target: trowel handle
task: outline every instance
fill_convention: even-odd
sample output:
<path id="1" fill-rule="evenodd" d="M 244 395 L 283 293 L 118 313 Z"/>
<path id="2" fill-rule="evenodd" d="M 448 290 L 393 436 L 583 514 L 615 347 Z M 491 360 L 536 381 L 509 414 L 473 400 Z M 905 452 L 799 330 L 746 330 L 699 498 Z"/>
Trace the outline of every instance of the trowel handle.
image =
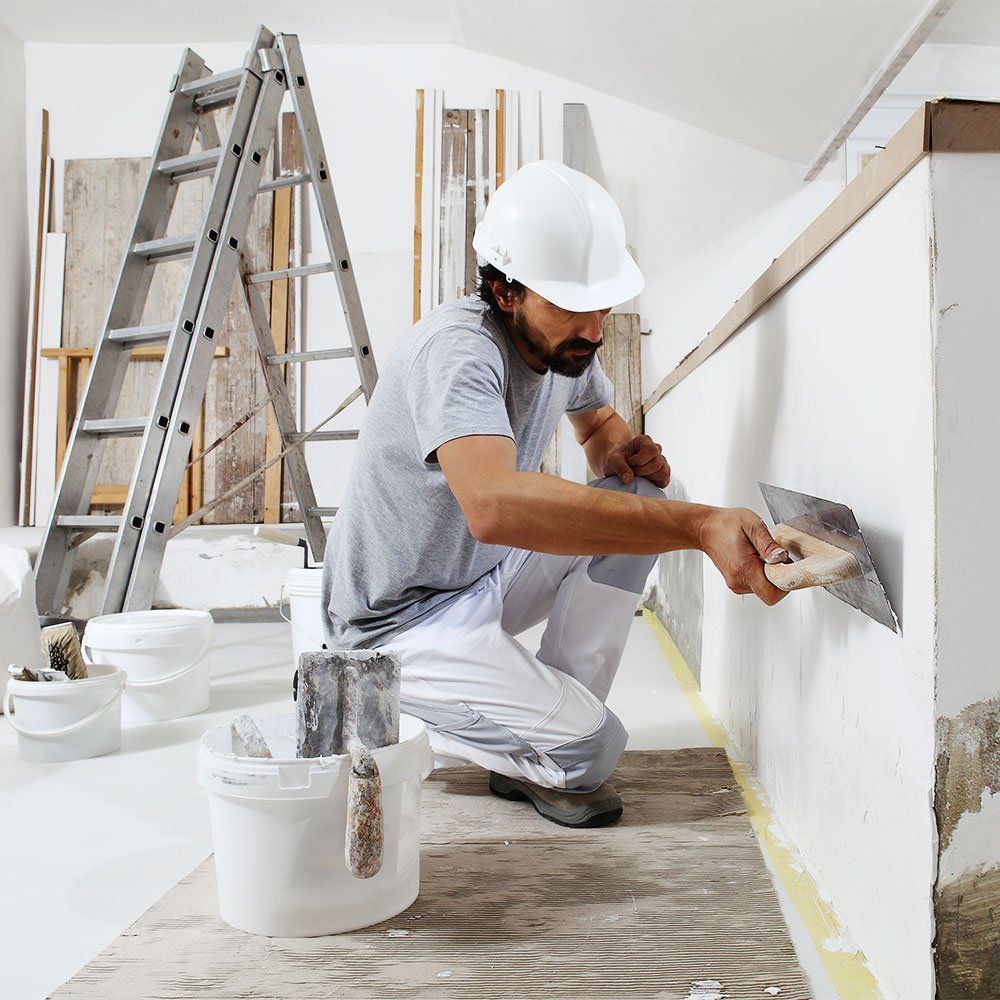
<path id="1" fill-rule="evenodd" d="M 384 844 L 384 822 L 380 774 L 377 763 L 369 750 L 361 747 L 351 749 L 351 766 L 348 791 L 347 820 L 345 843 L 345 863 L 350 873 L 357 878 L 371 878 L 381 870 Z"/>
<path id="2" fill-rule="evenodd" d="M 839 583 L 862 575 L 862 567 L 853 554 L 830 543 L 807 534 L 786 524 L 778 524 L 770 533 L 798 561 L 784 564 L 765 564 L 764 571 L 769 581 L 781 590 L 789 591 Z"/>

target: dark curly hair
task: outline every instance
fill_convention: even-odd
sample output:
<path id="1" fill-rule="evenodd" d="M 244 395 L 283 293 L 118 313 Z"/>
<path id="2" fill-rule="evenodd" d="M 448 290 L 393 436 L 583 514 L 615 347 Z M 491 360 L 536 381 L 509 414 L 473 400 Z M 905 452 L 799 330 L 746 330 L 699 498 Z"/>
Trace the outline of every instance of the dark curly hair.
<path id="1" fill-rule="evenodd" d="M 500 321 L 504 319 L 504 313 L 497 302 L 489 282 L 494 281 L 504 281 L 519 299 L 525 291 L 525 286 L 515 279 L 510 280 L 497 268 L 490 264 L 483 264 L 478 267 L 479 278 L 478 295 L 489 306 L 494 318 Z"/>

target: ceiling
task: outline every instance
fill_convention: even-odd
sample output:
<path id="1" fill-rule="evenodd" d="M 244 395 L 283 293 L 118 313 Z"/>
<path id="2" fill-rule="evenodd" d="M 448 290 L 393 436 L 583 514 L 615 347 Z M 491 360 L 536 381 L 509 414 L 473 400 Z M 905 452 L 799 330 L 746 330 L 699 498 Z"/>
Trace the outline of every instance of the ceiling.
<path id="1" fill-rule="evenodd" d="M 69 43 L 174 43 L 242 40 L 259 20 L 276 30 L 292 30 L 311 43 L 445 43 L 487 53 L 574 81 L 781 157 L 805 163 L 814 156 L 848 113 L 886 57 L 927 6 L 927 0 L 502 0 L 114 0 L 0 0 L 0 22 L 25 41 Z M 976 7 L 993 7 L 991 28 L 1000 38 L 1000 3 L 961 0 L 937 30 L 950 41 L 977 29 Z"/>

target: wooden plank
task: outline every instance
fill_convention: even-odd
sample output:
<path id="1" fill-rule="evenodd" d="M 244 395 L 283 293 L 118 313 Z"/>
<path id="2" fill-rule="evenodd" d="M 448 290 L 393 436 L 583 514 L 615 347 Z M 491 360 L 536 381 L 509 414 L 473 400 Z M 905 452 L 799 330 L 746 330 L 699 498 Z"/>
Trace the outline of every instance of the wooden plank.
<path id="1" fill-rule="evenodd" d="M 506 148 L 506 98 L 504 89 L 496 89 L 495 94 L 495 167 L 494 191 L 505 181 Z"/>
<path id="2" fill-rule="evenodd" d="M 484 215 L 488 201 L 489 191 L 489 125 L 490 113 L 488 109 L 474 109 L 467 112 L 468 128 L 466 148 L 466 178 L 465 245 L 465 294 L 474 294 L 478 287 L 478 259 L 472 244 L 476 226 Z"/>
<path id="3" fill-rule="evenodd" d="M 618 413 L 625 419 L 634 435 L 643 434 L 643 420 L 641 390 L 641 362 L 640 315 L 633 313 L 611 313 L 605 317 L 602 326 L 603 345 L 598 351 L 598 360 L 613 385 L 613 404 Z"/>
<path id="4" fill-rule="evenodd" d="M 58 348 L 44 348 L 39 352 L 43 358 L 93 358 L 93 348 L 75 347 L 60 347 Z M 165 349 L 161 346 L 133 348 L 130 361 L 162 361 Z M 220 346 L 215 349 L 214 358 L 224 358 L 229 356 L 230 352 L 228 347 Z"/>
<path id="5" fill-rule="evenodd" d="M 423 205 L 424 120 L 425 91 L 419 88 L 416 93 L 415 161 L 414 166 L 414 213 L 412 318 L 414 323 L 418 322 L 422 315 L 421 302 L 422 255 L 423 233 L 422 223 Z"/>
<path id="6" fill-rule="evenodd" d="M 56 460 L 56 443 L 59 425 L 57 408 L 52 405 L 59 397 L 59 377 L 56 364 L 40 364 L 37 374 L 34 475 L 33 502 L 34 524 L 46 524 L 51 513 L 58 467 Z M 41 300 L 41 320 L 39 329 L 40 357 L 48 347 L 58 346 L 61 339 L 61 329 L 66 240 L 65 233 L 50 233 L 45 236 L 43 257 L 44 265 Z"/>
<path id="7" fill-rule="evenodd" d="M 704 362 L 742 328 L 755 313 L 869 210 L 926 154 L 930 147 L 930 105 L 924 105 L 917 111 L 879 154 L 873 158 L 845 189 L 795 241 L 787 248 L 737 301 L 701 342 L 663 379 L 642 405 L 646 414 L 668 392 Z M 1000 129 L 996 135 L 1000 144 Z M 952 102 L 942 102 L 942 107 Z"/>
<path id="8" fill-rule="evenodd" d="M 272 271 L 290 267 L 291 208 L 291 188 L 281 188 L 274 192 L 271 267 Z M 271 297 L 269 321 L 276 354 L 286 354 L 288 315 L 288 279 L 282 279 L 271 283 Z M 281 495 L 283 462 L 276 462 L 264 472 L 264 523 L 281 523 Z M 267 413 L 267 429 L 265 447 L 265 462 L 277 456 L 282 449 L 280 433 L 273 412 L 270 408 Z M 286 366 L 281 366 L 282 378 Z"/>
<path id="9" fill-rule="evenodd" d="M 281 172 L 286 175 L 305 172 L 304 152 L 295 112 L 285 112 L 281 118 Z M 302 211 L 304 198 L 309 188 L 300 185 L 291 189 L 291 213 L 289 223 L 289 253 L 292 266 L 302 265 Z M 288 284 L 286 330 L 286 351 L 297 351 L 301 342 L 299 298 L 302 283 L 292 279 Z M 281 513 L 280 520 L 284 522 L 301 522 L 297 500 L 290 477 L 282 473 Z M 301 376 L 296 365 L 287 365 L 285 369 L 285 381 L 293 412 L 296 408 L 297 388 Z"/>
<path id="10" fill-rule="evenodd" d="M 51 192 L 49 146 L 49 122 L 47 109 L 42 109 L 40 160 L 33 284 L 26 352 L 25 393 L 24 392 L 21 468 L 20 524 L 26 525 L 34 523 L 33 511 L 34 447 L 37 365 L 41 302 L 44 238 L 50 227 Z"/>
<path id="11" fill-rule="evenodd" d="M 444 109 L 441 133 L 440 221 L 439 228 L 440 262 L 439 277 L 439 301 L 443 303 L 464 296 L 466 275 L 466 195 L 468 179 L 467 171 L 468 113 L 465 109 Z"/>
<path id="12" fill-rule="evenodd" d="M 586 127 L 586 105 L 579 103 L 564 103 L 563 108 L 563 164 L 585 173 Z"/>
<path id="13" fill-rule="evenodd" d="M 882 64 L 875 72 L 865 85 L 863 91 L 841 123 L 811 162 L 804 177 L 807 181 L 815 179 L 824 167 L 834 159 L 840 149 L 920 47 L 928 38 L 957 0 L 927 0 L 908 30 L 898 41 Z"/>

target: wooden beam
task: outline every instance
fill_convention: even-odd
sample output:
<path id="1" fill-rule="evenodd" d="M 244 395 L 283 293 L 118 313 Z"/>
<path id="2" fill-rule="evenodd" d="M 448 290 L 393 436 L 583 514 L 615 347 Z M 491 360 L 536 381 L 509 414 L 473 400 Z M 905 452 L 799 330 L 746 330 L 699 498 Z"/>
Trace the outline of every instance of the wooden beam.
<path id="1" fill-rule="evenodd" d="M 884 62 L 868 81 L 852 108 L 809 165 L 805 177 L 806 181 L 815 179 L 824 167 L 836 156 L 840 149 L 896 77 L 953 6 L 956 0 L 928 0 L 908 30 L 891 51 Z"/>
<path id="2" fill-rule="evenodd" d="M 414 187 L 413 271 L 412 316 L 414 324 L 419 321 L 422 314 L 421 291 L 423 233 L 422 228 L 424 137 L 424 121 L 425 91 L 419 88 L 416 92 L 416 119 L 415 142 Z"/>
<path id="3" fill-rule="evenodd" d="M 719 322 L 703 339 L 659 384 L 642 405 L 645 414 L 668 392 L 701 365 L 743 327 L 752 316 L 866 213 L 929 152 L 1000 152 L 1000 103 L 942 100 L 923 104 L 888 143 L 820 215 L 770 266 L 736 302 Z"/>
<path id="4" fill-rule="evenodd" d="M 505 176 L 506 143 L 505 130 L 506 125 L 505 116 L 505 107 L 506 97 L 504 89 L 496 89 L 495 94 L 495 166 L 494 191 L 504 182 Z"/>
<path id="5" fill-rule="evenodd" d="M 27 347 L 22 444 L 21 497 L 20 524 L 25 525 L 33 524 L 33 487 L 34 425 L 37 373 L 38 341 L 39 337 L 44 237 L 49 228 L 51 200 L 50 165 L 49 160 L 49 126 L 48 111 L 42 108 L 41 131 L 41 143 L 33 284 Z"/>

